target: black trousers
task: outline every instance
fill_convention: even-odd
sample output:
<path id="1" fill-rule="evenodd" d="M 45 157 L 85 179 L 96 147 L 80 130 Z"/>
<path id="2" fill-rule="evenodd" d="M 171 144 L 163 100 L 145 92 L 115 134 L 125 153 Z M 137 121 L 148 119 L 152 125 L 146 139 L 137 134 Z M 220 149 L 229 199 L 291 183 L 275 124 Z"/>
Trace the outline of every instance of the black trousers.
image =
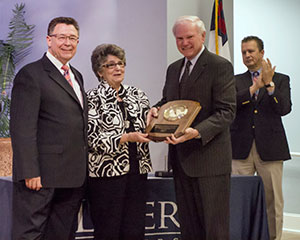
<path id="1" fill-rule="evenodd" d="M 13 209 L 12 240 L 71 240 L 75 239 L 75 233 L 77 229 L 77 219 L 78 213 L 84 194 L 84 186 L 77 188 L 43 188 L 38 191 L 31 190 L 26 187 L 24 182 L 14 183 L 13 190 Z"/>
<path id="2" fill-rule="evenodd" d="M 88 183 L 88 198 L 90 205 L 91 215 L 94 226 L 94 240 L 144 240 L 145 222 L 146 200 L 146 188 L 147 174 L 127 174 L 119 177 L 101 178 L 89 178 Z"/>
<path id="3" fill-rule="evenodd" d="M 180 222 L 181 236 L 181 240 L 229 240 L 230 236 L 230 221 L 229 217 L 230 211 L 230 175 L 224 175 L 196 178 L 187 176 L 184 172 L 179 162 L 175 159 L 172 163 L 174 178 L 176 195 L 176 199 L 178 206 L 178 213 Z"/>

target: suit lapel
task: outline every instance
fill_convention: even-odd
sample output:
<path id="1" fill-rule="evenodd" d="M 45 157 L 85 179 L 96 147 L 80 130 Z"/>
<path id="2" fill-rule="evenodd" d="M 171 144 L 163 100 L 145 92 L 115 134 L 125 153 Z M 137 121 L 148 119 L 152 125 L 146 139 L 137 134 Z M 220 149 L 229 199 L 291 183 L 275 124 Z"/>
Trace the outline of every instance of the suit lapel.
<path id="1" fill-rule="evenodd" d="M 85 95 L 84 87 L 83 85 L 83 81 L 81 77 L 79 75 L 76 69 L 75 69 L 71 66 L 70 66 L 72 71 L 74 75 L 76 80 L 78 83 L 80 87 L 81 92 L 83 101 L 83 106 L 86 107 L 87 107 L 87 101 Z"/>
<path id="2" fill-rule="evenodd" d="M 207 57 L 208 51 L 205 47 L 205 49 L 198 59 L 194 67 L 193 68 L 192 73 L 191 71 L 189 82 L 190 80 L 191 85 L 195 84 L 195 81 L 197 81 L 204 70 L 207 64 Z"/>
<path id="3" fill-rule="evenodd" d="M 257 97 L 257 103 L 259 103 L 262 99 L 265 94 L 267 94 L 266 91 L 267 91 L 264 87 L 259 89 L 259 93 Z"/>
<path id="4" fill-rule="evenodd" d="M 79 104 L 80 104 L 79 100 L 71 85 L 68 83 L 64 77 L 59 71 L 46 56 L 45 54 L 44 57 L 43 56 L 42 61 L 45 71 L 48 72 L 48 76 L 53 80 L 62 88 Z M 79 83 L 80 81 L 77 80 L 80 86 L 81 91 L 84 93 L 82 89 L 82 84 Z M 75 78 L 77 78 L 79 77 L 75 75 L 75 71 L 73 71 Z"/>
<path id="5" fill-rule="evenodd" d="M 246 73 L 245 71 L 243 78 L 242 77 L 243 81 L 243 88 L 249 88 L 252 84 L 252 79 L 251 74 L 248 70 Z"/>

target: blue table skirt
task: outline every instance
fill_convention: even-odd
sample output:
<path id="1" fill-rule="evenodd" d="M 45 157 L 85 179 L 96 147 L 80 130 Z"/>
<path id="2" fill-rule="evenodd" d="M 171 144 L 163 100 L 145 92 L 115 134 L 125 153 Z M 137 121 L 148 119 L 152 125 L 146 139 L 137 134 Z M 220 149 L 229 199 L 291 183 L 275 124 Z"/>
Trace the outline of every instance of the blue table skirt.
<path id="1" fill-rule="evenodd" d="M 230 220 L 230 230 L 231 240 L 264 240 L 269 239 L 264 191 L 263 184 L 261 178 L 257 176 L 232 176 L 231 181 Z M 145 233 L 145 240 L 180 240 L 180 228 L 177 213 L 177 207 L 175 199 L 174 187 L 172 178 L 150 178 L 148 182 L 148 190 Z M 0 177 L 0 240 L 11 240 L 11 222 L 12 200 L 12 182 L 10 177 Z M 88 203 L 84 200 L 79 216 L 79 221 L 76 239 L 86 240 L 93 239 L 93 227 L 89 215 Z"/>
<path id="2" fill-rule="evenodd" d="M 265 240 L 269 238 L 265 200 L 263 184 L 261 178 L 257 176 L 231 176 L 230 220 L 230 240 Z M 177 213 L 177 207 L 175 197 L 174 187 L 172 178 L 150 178 L 148 182 L 148 190 L 145 233 L 145 240 L 180 240 L 180 228 Z M 83 213 L 83 219 L 77 233 L 78 238 L 86 236 L 91 237 L 93 227 L 89 215 L 89 210 L 87 202 L 84 202 L 82 211 Z"/>

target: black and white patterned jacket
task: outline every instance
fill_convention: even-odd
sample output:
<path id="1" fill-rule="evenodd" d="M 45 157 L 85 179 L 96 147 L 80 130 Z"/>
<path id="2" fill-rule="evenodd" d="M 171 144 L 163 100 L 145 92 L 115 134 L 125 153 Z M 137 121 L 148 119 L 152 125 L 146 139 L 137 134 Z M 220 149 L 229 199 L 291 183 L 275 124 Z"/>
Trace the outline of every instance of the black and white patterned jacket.
<path id="1" fill-rule="evenodd" d="M 127 174 L 130 168 L 129 163 L 129 158 L 128 143 L 120 144 L 120 140 L 125 131 L 125 122 L 120 108 L 117 102 L 117 92 L 105 82 L 101 81 L 98 87 L 87 92 L 88 106 L 88 133 L 89 155 L 89 177 L 112 177 Z M 134 127 L 136 131 L 143 132 L 146 126 L 146 116 L 150 107 L 149 101 L 145 93 L 135 87 L 125 85 L 121 85 L 119 92 L 119 97 L 123 99 L 127 112 L 134 120 Z M 148 143 L 137 143 L 137 152 L 139 160 L 139 171 L 141 175 L 147 173 L 152 170 Z"/>

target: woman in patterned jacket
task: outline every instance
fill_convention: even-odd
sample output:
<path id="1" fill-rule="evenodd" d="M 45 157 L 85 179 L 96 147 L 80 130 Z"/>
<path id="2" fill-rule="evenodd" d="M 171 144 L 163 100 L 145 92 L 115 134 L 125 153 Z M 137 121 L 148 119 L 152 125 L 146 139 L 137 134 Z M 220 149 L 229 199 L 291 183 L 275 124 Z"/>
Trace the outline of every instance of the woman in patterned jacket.
<path id="1" fill-rule="evenodd" d="M 88 192 L 92 219 L 94 226 L 94 240 L 106 239 L 123 240 L 144 240 L 146 197 L 146 187 L 147 173 L 152 170 L 150 158 L 147 134 L 143 133 L 146 126 L 146 118 L 149 107 L 149 101 L 145 93 L 135 87 L 123 85 L 126 62 L 124 49 L 112 44 L 103 44 L 95 47 L 91 58 L 93 70 L 99 81 L 98 87 L 87 92 L 88 104 L 89 109 L 88 114 L 89 171 Z"/>

